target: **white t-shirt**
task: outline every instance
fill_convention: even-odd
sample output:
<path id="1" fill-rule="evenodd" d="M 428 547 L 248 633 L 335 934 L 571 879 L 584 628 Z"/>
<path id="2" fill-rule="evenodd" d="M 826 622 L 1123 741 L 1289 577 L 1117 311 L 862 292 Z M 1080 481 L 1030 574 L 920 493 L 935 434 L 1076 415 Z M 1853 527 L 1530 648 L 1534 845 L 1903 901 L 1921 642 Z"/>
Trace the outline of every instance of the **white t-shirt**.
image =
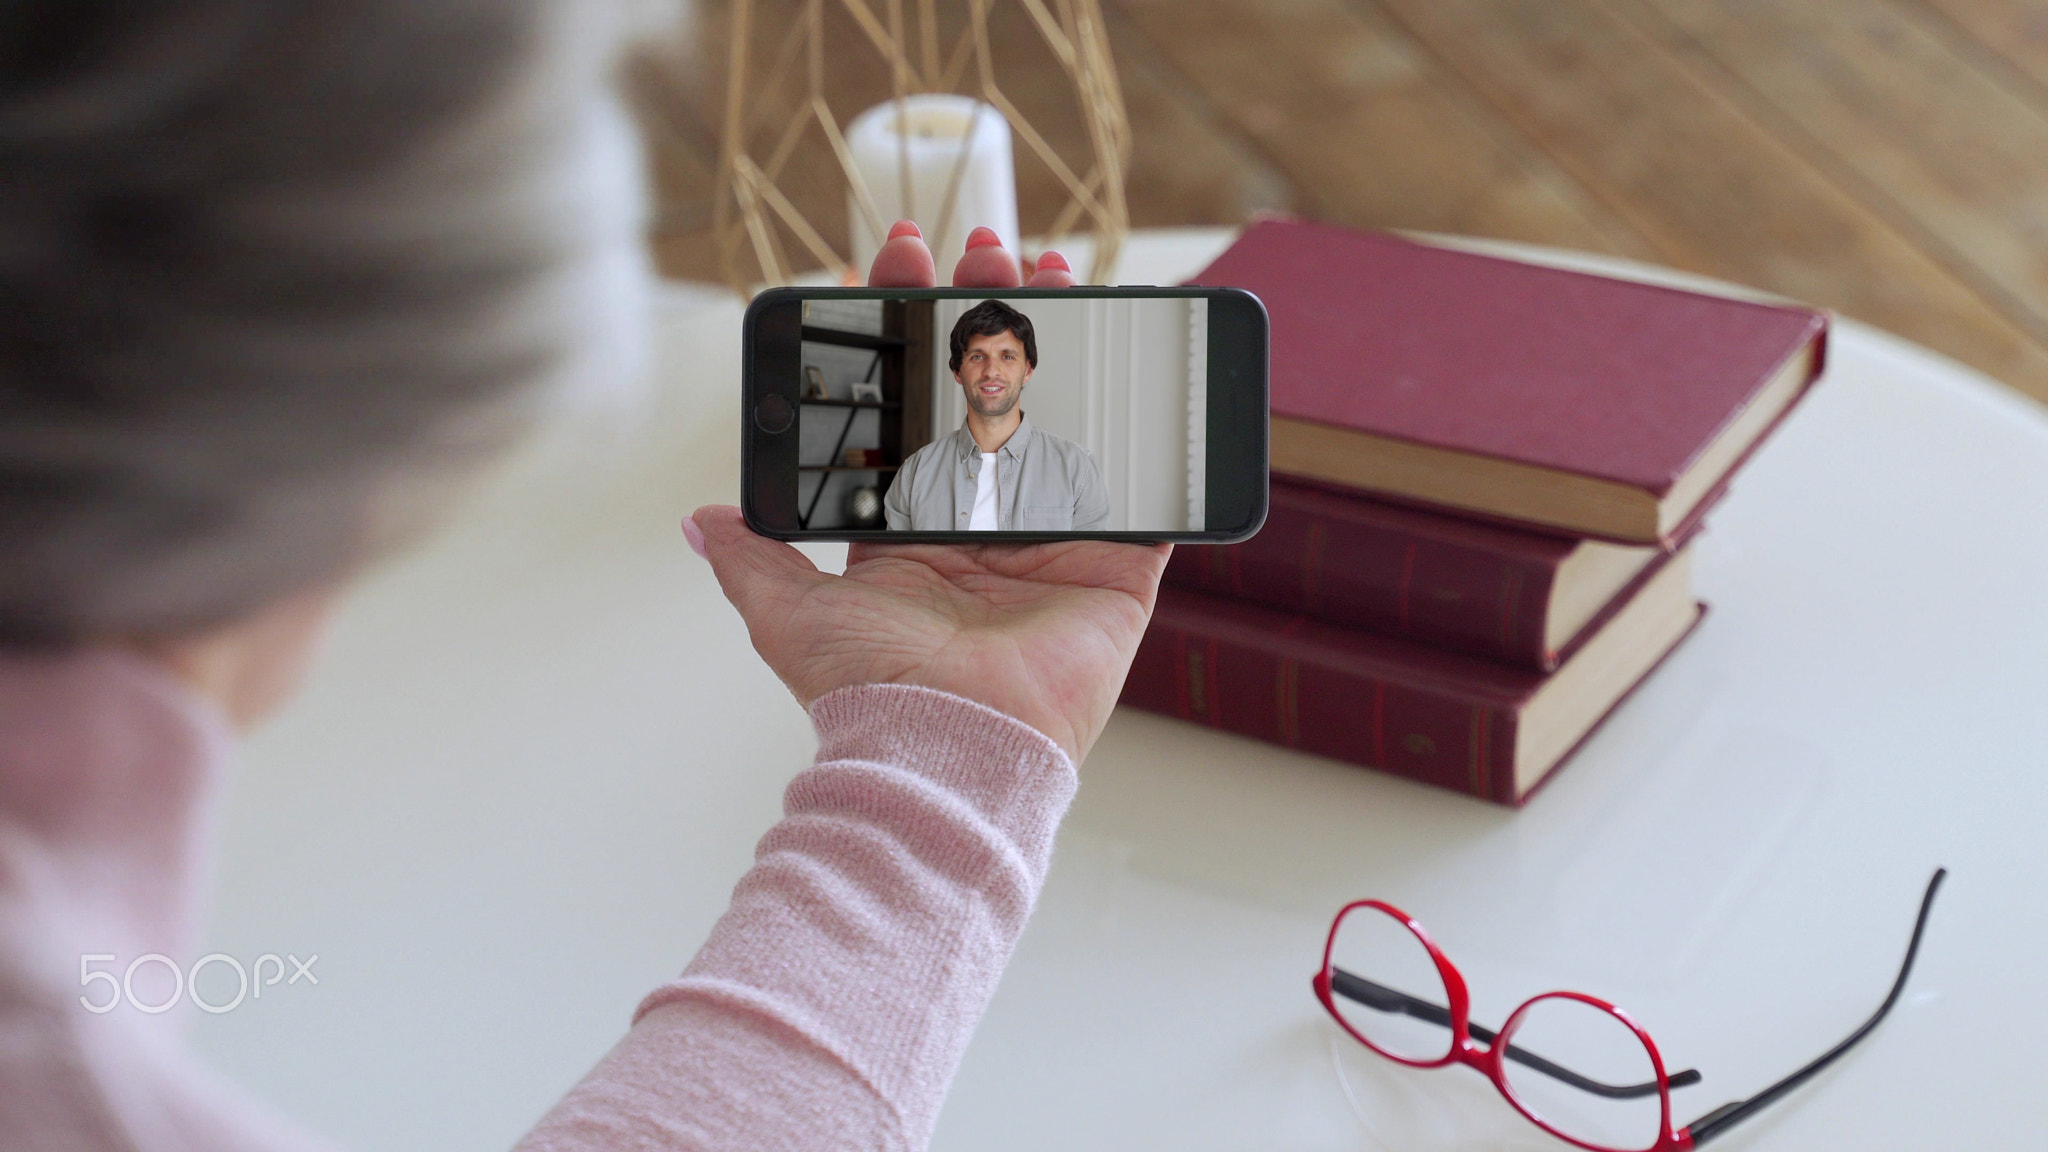
<path id="1" fill-rule="evenodd" d="M 981 456 L 981 463 L 977 476 L 975 496 L 968 527 L 972 531 L 998 531 L 998 494 L 996 476 L 996 454 L 983 452 Z"/>

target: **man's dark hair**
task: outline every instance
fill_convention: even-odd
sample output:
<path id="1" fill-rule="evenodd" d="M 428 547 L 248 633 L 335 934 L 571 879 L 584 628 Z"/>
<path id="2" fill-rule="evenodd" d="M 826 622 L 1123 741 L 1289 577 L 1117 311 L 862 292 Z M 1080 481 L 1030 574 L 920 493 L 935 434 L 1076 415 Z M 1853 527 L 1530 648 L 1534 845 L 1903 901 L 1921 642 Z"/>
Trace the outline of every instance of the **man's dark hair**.
<path id="1" fill-rule="evenodd" d="M 991 299 L 981 303 L 963 313 L 955 323 L 950 338 L 950 368 L 955 374 L 959 372 L 969 340 L 975 336 L 992 336 L 1007 332 L 1011 333 L 1022 343 L 1028 363 L 1035 370 L 1037 357 L 1034 330 L 1029 317 L 1000 301 Z"/>

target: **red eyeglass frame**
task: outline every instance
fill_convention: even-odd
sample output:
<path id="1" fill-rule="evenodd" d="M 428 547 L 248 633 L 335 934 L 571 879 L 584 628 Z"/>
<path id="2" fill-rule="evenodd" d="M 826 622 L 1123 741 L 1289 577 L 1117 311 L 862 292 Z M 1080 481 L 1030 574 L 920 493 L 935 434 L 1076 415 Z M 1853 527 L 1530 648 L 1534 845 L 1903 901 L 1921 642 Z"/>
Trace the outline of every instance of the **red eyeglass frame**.
<path id="1" fill-rule="evenodd" d="M 1484 1074 L 1518 1112 L 1551 1135 L 1590 1152 L 1691 1152 L 1695 1145 L 1689 1129 L 1673 1129 L 1669 1078 L 1660 1053 L 1650 1035 L 1617 1005 L 1573 990 L 1546 992 L 1526 1000 L 1511 1013 L 1491 1043 L 1483 1046 L 1470 1037 L 1469 994 L 1462 975 L 1416 920 L 1392 905 L 1378 900 L 1360 900 L 1346 905 L 1333 920 L 1324 951 L 1322 964 L 1313 978 L 1314 991 L 1327 1012 L 1348 1035 L 1380 1055 L 1410 1067 L 1435 1068 L 1459 1063 Z M 1554 1127 L 1517 1097 L 1505 1075 L 1504 1062 L 1511 1040 L 1528 1011 L 1543 1000 L 1566 999 L 1577 1001 L 1609 1014 L 1626 1026 L 1643 1043 L 1655 1071 L 1660 1103 L 1659 1140 L 1649 1148 L 1624 1149 L 1584 1142 Z M 1393 1054 L 1372 1041 L 1348 1024 L 1335 1002 L 1330 973 L 1337 935 L 1347 915 L 1360 908 L 1376 909 L 1400 923 L 1424 946 L 1443 980 L 1451 1022 L 1452 1041 L 1447 1054 L 1437 1060 L 1421 1061 Z"/>
<path id="2" fill-rule="evenodd" d="M 1548 1133 L 1589 1152 L 1687 1152 L 1705 1144 L 1796 1090 L 1868 1036 L 1898 1002 L 1912 970 L 1936 895 L 1948 871 L 1937 867 L 1927 884 L 1902 963 L 1883 1003 L 1857 1029 L 1823 1054 L 1754 1095 L 1721 1105 L 1679 1129 L 1671 1125 L 1670 1088 L 1699 1082 L 1699 1072 L 1689 1069 L 1674 1076 L 1667 1074 L 1661 1055 L 1649 1035 L 1618 1006 L 1578 992 L 1552 992 L 1533 997 L 1518 1007 L 1484 1049 L 1472 1040 L 1468 993 L 1463 978 L 1417 921 L 1391 905 L 1379 900 L 1358 900 L 1342 908 L 1332 923 L 1321 966 L 1312 981 L 1316 995 L 1328 1013 L 1347 1034 L 1380 1055 L 1410 1067 L 1431 1068 L 1458 1062 L 1485 1074 L 1516 1110 Z M 1581 1141 L 1554 1128 L 1516 1097 L 1505 1077 L 1504 1060 L 1530 1063 L 1528 1056 L 1509 1043 L 1529 1009 L 1545 999 L 1575 999 L 1607 1013 L 1629 1028 L 1642 1041 L 1655 1069 L 1661 1109 L 1660 1138 L 1648 1149 L 1618 1150 Z M 1393 917 L 1423 944 L 1442 978 L 1450 1004 L 1445 1011 L 1453 1033 L 1448 1054 L 1434 1061 L 1418 1061 L 1389 1053 L 1353 1029 L 1336 1006 L 1332 962 L 1337 933 L 1347 915 L 1358 908 L 1372 908 Z M 1428 1005 L 1402 993 L 1379 989 L 1410 1001 L 1410 1015 L 1415 1005 Z M 1546 1074 L 1574 1076 L 1552 1065 Z"/>

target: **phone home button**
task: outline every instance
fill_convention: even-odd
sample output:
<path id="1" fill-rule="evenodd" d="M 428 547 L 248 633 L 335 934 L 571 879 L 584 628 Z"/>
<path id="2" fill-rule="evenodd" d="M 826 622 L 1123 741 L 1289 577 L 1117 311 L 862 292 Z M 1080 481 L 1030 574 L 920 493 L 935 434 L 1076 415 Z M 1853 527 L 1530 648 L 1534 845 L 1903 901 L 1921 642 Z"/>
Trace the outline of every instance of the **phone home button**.
<path id="1" fill-rule="evenodd" d="M 761 397 L 757 402 L 754 414 L 755 423 L 762 432 L 772 435 L 781 434 L 789 429 L 795 417 L 795 408 L 788 398 L 778 393 L 771 393 Z"/>

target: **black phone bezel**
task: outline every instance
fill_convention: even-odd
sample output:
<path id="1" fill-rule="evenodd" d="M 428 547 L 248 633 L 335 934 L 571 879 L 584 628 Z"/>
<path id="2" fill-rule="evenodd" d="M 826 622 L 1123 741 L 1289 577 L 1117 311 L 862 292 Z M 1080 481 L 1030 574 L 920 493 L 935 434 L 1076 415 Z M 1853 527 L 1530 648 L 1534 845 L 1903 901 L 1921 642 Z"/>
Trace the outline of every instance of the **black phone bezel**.
<path id="1" fill-rule="evenodd" d="M 767 537 L 789 541 L 923 543 L 1013 543 L 1067 540 L 1197 543 L 1229 543 L 1249 538 L 1261 527 L 1267 513 L 1269 449 L 1269 326 L 1263 302 L 1243 289 L 1199 286 L 1080 286 L 1062 289 L 774 288 L 756 295 L 745 312 L 742 334 L 742 510 L 751 529 Z M 1204 298 L 1210 302 L 1207 325 L 1209 348 L 1205 509 L 1221 510 L 1230 527 L 1176 532 L 1022 532 L 807 529 L 795 526 L 798 497 L 796 454 L 800 416 L 772 431 L 774 418 L 756 419 L 764 401 L 779 414 L 778 401 L 794 410 L 801 402 L 800 360 L 802 301 L 826 299 L 990 299 Z"/>

